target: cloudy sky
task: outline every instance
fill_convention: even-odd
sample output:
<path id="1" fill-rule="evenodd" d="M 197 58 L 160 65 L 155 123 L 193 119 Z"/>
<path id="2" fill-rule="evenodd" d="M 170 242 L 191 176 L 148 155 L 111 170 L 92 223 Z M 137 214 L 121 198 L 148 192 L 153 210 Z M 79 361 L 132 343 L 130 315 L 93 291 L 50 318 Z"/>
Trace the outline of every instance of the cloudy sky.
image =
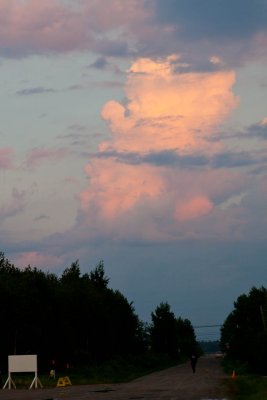
<path id="1" fill-rule="evenodd" d="M 102 259 L 112 288 L 119 289 L 132 302 L 141 320 L 150 321 L 150 314 L 161 301 L 167 301 L 176 315 L 191 319 L 193 325 L 221 324 L 232 309 L 234 300 L 253 286 L 266 286 L 267 189 L 267 0 L 46 0 L 0 0 L 0 83 L 1 109 L 0 132 L 0 224 L 1 251 L 18 267 L 31 266 L 59 274 L 78 258 L 82 273 L 90 271 Z"/>

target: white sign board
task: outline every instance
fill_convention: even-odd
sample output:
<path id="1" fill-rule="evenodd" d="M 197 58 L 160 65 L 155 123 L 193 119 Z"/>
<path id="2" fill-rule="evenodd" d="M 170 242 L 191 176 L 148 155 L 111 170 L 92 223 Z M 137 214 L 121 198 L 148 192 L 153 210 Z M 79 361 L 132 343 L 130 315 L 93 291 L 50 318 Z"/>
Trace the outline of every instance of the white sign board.
<path id="1" fill-rule="evenodd" d="M 15 372 L 37 372 L 37 355 L 15 355 L 13 356 L 8 356 L 8 368 L 10 373 Z"/>
<path id="2" fill-rule="evenodd" d="M 39 383 L 39 387 L 43 387 L 37 375 L 37 355 L 11 355 L 13 356 L 8 356 L 8 378 L 3 387 L 4 390 L 7 386 L 10 390 L 12 385 L 15 389 L 17 387 L 16 386 L 13 380 L 12 381 L 11 373 L 28 372 L 33 372 L 34 374 L 34 378 L 30 386 L 30 390 L 34 385 L 36 389 L 37 388 Z"/>

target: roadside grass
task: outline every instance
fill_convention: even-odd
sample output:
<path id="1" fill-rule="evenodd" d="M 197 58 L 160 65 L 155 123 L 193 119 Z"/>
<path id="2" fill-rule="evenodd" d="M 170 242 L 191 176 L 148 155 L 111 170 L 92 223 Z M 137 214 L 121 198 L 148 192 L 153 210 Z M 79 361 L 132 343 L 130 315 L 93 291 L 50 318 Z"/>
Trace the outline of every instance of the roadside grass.
<path id="1" fill-rule="evenodd" d="M 133 357 L 126 359 L 117 359 L 99 363 L 91 363 L 87 365 L 79 366 L 73 366 L 67 370 L 56 371 L 55 379 L 49 378 L 49 371 L 46 373 L 40 372 L 38 376 L 44 388 L 57 387 L 58 378 L 68 376 L 72 385 L 99 384 L 106 384 L 128 382 L 141 376 L 176 365 L 185 361 L 185 359 L 174 360 L 164 355 L 149 354 L 141 357 Z M 13 379 L 18 389 L 23 388 L 29 388 L 34 377 L 33 374 L 23 374 L 14 374 Z M 6 376 L 3 378 L 3 385 L 5 382 Z"/>
<path id="2" fill-rule="evenodd" d="M 227 386 L 228 388 L 229 397 L 233 400 L 262 400 L 267 398 L 267 378 L 265 377 L 250 375 L 244 375 L 242 376 L 237 376 L 235 380 L 230 381 Z"/>
<path id="3" fill-rule="evenodd" d="M 231 400 L 260 400 L 267 399 L 267 377 L 259 375 L 249 373 L 247 365 L 237 362 L 230 361 L 226 359 L 222 362 L 226 373 L 228 373 L 230 378 L 227 382 L 227 391 Z M 235 379 L 231 378 L 233 371 L 235 371 Z"/>

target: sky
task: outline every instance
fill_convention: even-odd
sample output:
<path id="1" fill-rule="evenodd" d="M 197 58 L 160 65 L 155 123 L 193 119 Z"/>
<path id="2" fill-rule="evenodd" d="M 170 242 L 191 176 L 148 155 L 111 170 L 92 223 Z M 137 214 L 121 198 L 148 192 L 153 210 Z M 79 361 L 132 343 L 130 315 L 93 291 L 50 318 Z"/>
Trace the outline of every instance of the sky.
<path id="1" fill-rule="evenodd" d="M 82 274 L 90 271 L 103 259 L 110 287 L 121 291 L 133 305 L 141 321 L 150 322 L 151 314 L 161 302 L 168 302 L 176 316 L 190 319 L 193 326 L 220 325 L 232 310 L 234 301 L 253 287 L 266 286 L 267 192 L 267 0 L 45 0 L 0 0 L 0 94 L 1 108 L 0 131 L 0 230 L 1 250 L 10 261 L 22 269 L 28 265 L 59 275 L 78 259 Z"/>

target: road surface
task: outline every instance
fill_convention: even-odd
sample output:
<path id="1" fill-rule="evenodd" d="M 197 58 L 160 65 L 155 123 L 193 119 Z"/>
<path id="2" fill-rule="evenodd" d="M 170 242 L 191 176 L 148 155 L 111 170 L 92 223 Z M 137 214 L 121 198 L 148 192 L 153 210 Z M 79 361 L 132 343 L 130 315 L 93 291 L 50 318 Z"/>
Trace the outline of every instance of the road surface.
<path id="1" fill-rule="evenodd" d="M 223 400 L 231 400 L 226 394 L 225 380 L 232 378 L 225 376 L 220 366 L 220 360 L 212 356 L 199 358 L 195 374 L 193 374 L 189 363 L 177 366 L 161 371 L 153 373 L 137 379 L 129 383 L 115 384 L 85 385 L 37 389 L 26 390 L 22 389 L 8 389 L 0 390 L 0 400 L 87 400 Z"/>

